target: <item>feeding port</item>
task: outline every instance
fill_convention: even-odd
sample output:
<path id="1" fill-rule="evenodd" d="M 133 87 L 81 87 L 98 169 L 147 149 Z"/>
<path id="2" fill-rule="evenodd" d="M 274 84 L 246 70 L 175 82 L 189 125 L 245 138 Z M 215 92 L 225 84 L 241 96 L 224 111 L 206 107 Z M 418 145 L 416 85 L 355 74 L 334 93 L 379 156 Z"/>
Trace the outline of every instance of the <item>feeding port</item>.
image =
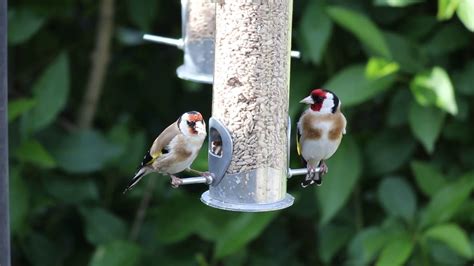
<path id="1" fill-rule="evenodd" d="M 212 119 L 223 127 L 216 138 L 212 120 L 210 124 L 209 170 L 214 173 L 219 164 L 228 164 L 222 178 L 215 178 L 208 191 L 203 194 L 202 201 L 211 206 L 227 210 L 255 212 L 281 209 L 292 205 L 294 198 L 285 192 L 288 173 L 288 137 L 289 76 L 290 64 L 292 0 L 265 0 L 257 1 L 235 0 L 233 1 L 218 1 L 216 8 L 215 66 L 214 77 Z M 229 135 L 230 140 L 222 136 L 221 131 Z M 230 142 L 232 149 L 225 148 Z"/>

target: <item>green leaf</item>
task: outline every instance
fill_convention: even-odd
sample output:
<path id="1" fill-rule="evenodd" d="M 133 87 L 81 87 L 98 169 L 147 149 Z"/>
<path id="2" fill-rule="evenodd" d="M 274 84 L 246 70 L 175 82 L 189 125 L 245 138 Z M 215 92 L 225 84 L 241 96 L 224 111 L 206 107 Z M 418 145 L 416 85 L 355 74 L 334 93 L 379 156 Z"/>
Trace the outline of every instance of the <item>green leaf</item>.
<path id="1" fill-rule="evenodd" d="M 81 203 L 87 201 L 98 201 L 99 197 L 99 192 L 96 183 L 90 179 L 75 179 L 63 177 L 59 178 L 49 177 L 44 181 L 44 186 L 47 192 L 60 202 L 67 204 L 76 204 Z"/>
<path id="2" fill-rule="evenodd" d="M 120 153 L 108 163 L 108 166 L 112 167 L 119 170 L 122 174 L 130 175 L 131 171 L 129 170 L 136 168 L 146 150 L 148 144 L 145 135 L 144 131 L 140 130 L 141 131 L 132 132 L 128 122 L 128 117 L 122 121 L 115 124 L 115 125 L 107 134 L 107 139 L 122 150 Z M 207 159 L 206 161 L 206 168 L 207 166 Z"/>
<path id="3" fill-rule="evenodd" d="M 426 53 L 427 54 L 433 57 L 440 57 L 454 52 L 470 46 L 471 42 L 471 39 L 469 35 L 462 26 L 457 23 L 453 22 L 442 26 L 440 29 L 436 30 L 430 39 L 424 44 L 423 48 Z"/>
<path id="4" fill-rule="evenodd" d="M 459 72 L 455 73 L 454 78 L 453 76 L 453 81 L 455 85 L 456 91 L 466 95 L 474 95 L 474 86 L 471 85 L 474 84 L 474 61 L 471 61 L 467 63 L 467 65 Z"/>
<path id="5" fill-rule="evenodd" d="M 365 70 L 365 66 L 360 64 L 350 66 L 340 71 L 327 82 L 323 87 L 331 90 L 340 98 L 342 103 L 345 107 L 357 105 L 374 97 L 379 93 L 389 88 L 395 81 L 395 75 L 393 74 L 377 79 L 370 79 L 366 77 Z"/>
<path id="6" fill-rule="evenodd" d="M 18 169 L 13 168 L 10 172 L 9 184 L 10 207 L 9 209 L 10 213 L 10 229 L 13 235 L 21 234 L 25 232 L 23 228 L 26 224 L 27 220 L 27 216 L 29 211 L 29 190 L 27 185 L 24 181 L 19 172 Z"/>
<path id="7" fill-rule="evenodd" d="M 329 170 L 328 174 L 324 176 L 323 185 L 317 189 L 315 189 L 315 193 L 318 199 L 319 205 L 321 209 L 321 216 L 320 225 L 326 225 L 344 205 L 348 199 L 356 183 L 362 172 L 362 159 L 357 144 L 352 137 L 344 137 L 338 151 L 327 162 Z"/>
<path id="8" fill-rule="evenodd" d="M 99 170 L 109 161 L 121 153 L 121 147 L 114 145 L 104 138 L 103 135 L 96 131 L 86 130 L 75 132 L 58 140 L 52 148 L 51 146 L 51 152 L 56 159 L 58 166 L 67 171 L 73 173 L 85 173 Z"/>
<path id="9" fill-rule="evenodd" d="M 204 212 L 203 208 L 208 208 L 199 202 L 198 198 L 180 194 L 178 195 L 174 195 L 173 200 L 156 208 L 153 215 L 154 215 L 156 222 L 157 233 L 156 237 L 159 242 L 165 244 L 172 244 L 183 240 L 198 230 L 201 220 L 197 218 Z M 152 179 L 157 177 L 148 177 Z M 173 219 L 169 219 L 169 217 L 173 217 Z"/>
<path id="10" fill-rule="evenodd" d="M 437 16 L 438 20 L 446 20 L 451 18 L 456 10 L 460 1 L 461 0 L 438 0 L 438 11 Z"/>
<path id="11" fill-rule="evenodd" d="M 418 74 L 414 77 L 410 84 L 411 91 L 414 95 L 417 102 L 423 106 L 436 106 L 454 115 L 457 114 L 458 110 L 454 94 L 454 90 L 449 77 L 445 70 L 440 67 L 434 67 L 432 70 Z"/>
<path id="12" fill-rule="evenodd" d="M 407 124 L 408 120 L 409 108 L 402 108 L 402 107 L 410 104 L 412 100 L 411 94 L 408 90 L 400 88 L 395 90 L 395 94 L 391 97 L 388 109 L 388 112 L 386 120 L 388 126 L 393 128 L 394 127 L 398 127 L 402 125 Z"/>
<path id="13" fill-rule="evenodd" d="M 374 4 L 378 6 L 382 6 L 399 7 L 403 7 L 418 3 L 424 2 L 424 0 L 374 0 Z"/>
<path id="14" fill-rule="evenodd" d="M 378 197 L 379 201 L 384 209 L 386 213 L 395 216 L 402 217 L 407 223 L 411 223 L 413 221 L 416 209 L 416 198 L 414 192 L 409 184 L 404 180 L 400 178 L 394 177 L 390 177 L 388 178 L 384 178 L 380 184 L 378 190 Z"/>
<path id="15" fill-rule="evenodd" d="M 220 239 L 217 240 L 214 253 L 215 259 L 221 259 L 238 251 L 258 236 L 277 215 L 280 212 L 268 212 L 264 213 L 244 213 L 239 215 L 232 223 L 223 234 Z"/>
<path id="16" fill-rule="evenodd" d="M 56 162 L 46 149 L 44 148 L 42 144 L 35 140 L 30 140 L 23 142 L 17 150 L 15 154 L 18 159 L 22 161 L 31 163 L 39 167 L 46 168 L 52 168 L 56 166 Z"/>
<path id="17" fill-rule="evenodd" d="M 317 64 L 321 63 L 322 58 L 327 46 L 332 30 L 333 25 L 332 22 L 324 11 L 324 5 L 323 1 L 313 1 L 309 3 L 309 5 L 304 11 L 300 27 L 301 31 L 302 41 L 306 50 L 303 54 L 305 57 L 306 53 L 312 61 Z"/>
<path id="18" fill-rule="evenodd" d="M 213 242 L 217 242 L 226 231 L 231 227 L 234 220 L 240 215 L 232 212 L 223 212 L 220 210 L 214 208 L 210 208 L 206 207 L 202 210 L 202 204 L 200 204 L 200 209 L 199 213 L 201 218 L 198 224 L 196 229 L 193 231 L 202 238 L 208 241 Z"/>
<path id="19" fill-rule="evenodd" d="M 79 210 L 85 222 L 85 236 L 88 241 L 92 244 L 98 245 L 99 244 L 106 244 L 118 239 L 124 239 L 126 235 L 126 224 L 119 218 L 113 214 L 106 210 L 101 208 L 96 207 L 92 208 L 80 207 Z"/>
<path id="20" fill-rule="evenodd" d="M 51 238 L 43 233 L 31 232 L 21 241 L 22 248 L 25 252 L 25 256 L 31 264 L 28 265 L 39 266 L 64 265 L 63 261 L 64 259 L 64 247 L 59 244 L 54 242 Z"/>
<path id="21" fill-rule="evenodd" d="M 391 239 L 387 245 L 383 249 L 376 263 L 377 266 L 387 266 L 406 265 L 404 264 L 408 259 L 412 252 L 414 247 L 414 243 L 408 235 L 405 234 L 398 236 L 394 239 Z"/>
<path id="22" fill-rule="evenodd" d="M 318 244 L 319 248 L 317 250 L 322 260 L 325 264 L 329 264 L 332 258 L 338 251 L 344 247 L 344 246 L 350 239 L 354 233 L 353 229 L 347 226 L 341 226 L 330 224 L 324 226 L 319 229 L 318 237 Z"/>
<path id="23" fill-rule="evenodd" d="M 427 59 L 423 55 L 419 45 L 402 35 L 397 34 L 389 32 L 385 32 L 384 36 L 387 41 L 389 47 L 392 55 L 392 59 L 400 65 L 400 71 L 408 73 L 416 73 L 423 70 L 427 63 Z"/>
<path id="24" fill-rule="evenodd" d="M 8 121 L 11 122 L 21 115 L 29 110 L 33 107 L 34 107 L 36 103 L 35 100 L 27 98 L 20 98 L 22 99 L 9 100 L 8 105 Z"/>
<path id="25" fill-rule="evenodd" d="M 423 107 L 416 103 L 412 103 L 410 107 L 409 115 L 409 119 L 410 127 L 416 139 L 420 141 L 425 149 L 429 153 L 433 153 L 436 140 L 437 140 L 441 132 L 444 123 L 445 117 L 445 113 L 438 109 L 430 107 Z"/>
<path id="26" fill-rule="evenodd" d="M 469 265 L 468 260 L 460 256 L 448 246 L 442 242 L 438 241 L 426 241 L 425 247 L 426 245 L 425 250 L 429 251 L 431 257 L 435 265 L 443 266 L 452 265 Z"/>
<path id="27" fill-rule="evenodd" d="M 416 16 L 410 16 L 405 18 L 401 23 L 400 28 L 397 32 L 403 35 L 407 40 L 424 40 L 430 35 L 431 35 L 435 27 L 439 26 L 437 19 L 429 13 L 421 14 L 421 13 Z M 387 41 L 390 46 L 390 40 L 387 39 Z"/>
<path id="28" fill-rule="evenodd" d="M 474 11 L 474 1 L 470 0 L 460 0 L 459 7 L 458 5 L 457 11 L 457 15 L 466 28 L 472 32 L 474 32 L 474 15 L 473 17 Z"/>
<path id="29" fill-rule="evenodd" d="M 368 265 L 375 257 L 390 239 L 391 235 L 381 229 L 377 227 L 368 227 L 361 230 L 351 242 L 348 249 L 351 265 Z"/>
<path id="30" fill-rule="evenodd" d="M 397 72 L 399 69 L 399 65 L 395 62 L 382 58 L 372 57 L 367 64 L 366 69 L 366 77 L 369 79 L 375 79 L 384 77 Z"/>
<path id="31" fill-rule="evenodd" d="M 364 45 L 368 47 L 370 51 L 376 55 L 385 57 L 390 58 L 391 56 L 390 51 L 382 33 L 375 24 L 369 18 L 364 15 L 345 8 L 334 6 L 326 8 L 328 14 L 337 24 L 354 34 Z"/>
<path id="32" fill-rule="evenodd" d="M 422 214 L 421 219 L 421 226 L 424 227 L 435 224 L 445 222 L 450 220 L 452 216 L 456 213 L 464 201 L 468 198 L 474 187 L 474 173 L 468 173 L 455 182 L 452 182 L 442 189 L 437 192 L 433 197 L 425 210 Z"/>
<path id="33" fill-rule="evenodd" d="M 144 0 L 140 1 L 128 0 L 127 2 L 129 15 L 132 21 L 135 25 L 139 26 L 142 31 L 150 31 L 152 22 L 158 13 L 158 1 L 152 0 Z M 188 2 L 188 6 L 192 4 Z M 203 15 L 205 14 L 200 14 Z"/>
<path id="34" fill-rule="evenodd" d="M 455 224 L 449 223 L 447 224 L 443 224 L 431 227 L 424 233 L 424 237 L 440 241 L 444 243 L 448 246 L 454 251 L 458 254 L 470 260 L 473 256 L 473 253 L 471 247 L 468 237 L 466 233 L 462 228 Z"/>
<path id="35" fill-rule="evenodd" d="M 399 130 L 385 130 L 374 136 L 369 140 L 366 148 L 367 162 L 370 174 L 379 175 L 389 173 L 400 168 L 404 164 L 405 164 L 414 152 L 416 145 L 415 141 L 410 137 L 404 134 Z"/>
<path id="36" fill-rule="evenodd" d="M 28 8 L 16 9 L 12 8 L 8 10 L 8 40 L 9 44 L 13 45 L 17 45 L 23 43 L 27 41 L 41 28 L 45 21 L 45 17 L 40 16 Z"/>
<path id="37" fill-rule="evenodd" d="M 442 174 L 431 165 L 427 163 L 419 161 L 412 161 L 411 166 L 412 172 L 415 177 L 418 186 L 425 195 L 430 196 L 434 195 L 441 189 L 447 185 L 447 181 L 444 178 Z"/>
<path id="38" fill-rule="evenodd" d="M 36 104 L 30 112 L 26 113 L 23 122 L 27 130 L 37 131 L 45 127 L 55 120 L 56 117 L 66 104 L 69 91 L 69 81 L 68 58 L 65 53 L 61 53 L 56 59 L 42 74 L 33 87 L 33 93 Z"/>
<path id="39" fill-rule="evenodd" d="M 115 241 L 108 244 L 98 246 L 91 259 L 89 266 L 131 266 L 138 265 L 139 259 L 140 261 L 141 251 L 140 247 L 135 244 L 130 242 L 120 241 Z"/>

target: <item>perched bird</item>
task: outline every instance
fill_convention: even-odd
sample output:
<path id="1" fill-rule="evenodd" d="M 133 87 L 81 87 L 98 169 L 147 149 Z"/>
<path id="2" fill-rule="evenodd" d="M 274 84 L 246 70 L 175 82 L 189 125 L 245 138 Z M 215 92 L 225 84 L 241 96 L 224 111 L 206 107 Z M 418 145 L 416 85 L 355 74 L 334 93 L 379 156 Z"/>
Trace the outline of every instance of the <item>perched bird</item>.
<path id="1" fill-rule="evenodd" d="M 323 89 L 313 89 L 309 96 L 299 102 L 311 105 L 301 116 L 298 122 L 297 150 L 306 163 L 308 171 L 304 181 L 301 184 L 303 188 L 315 183 L 320 186 L 322 182 L 322 176 L 328 172 L 328 168 L 325 162 L 328 159 L 335 153 L 342 139 L 342 135 L 346 133 L 346 119 L 340 109 L 341 103 L 337 96 L 331 91 Z M 316 168 L 319 167 L 319 174 Z"/>
<path id="2" fill-rule="evenodd" d="M 142 177 L 152 172 L 156 172 L 169 175 L 172 177 L 171 183 L 175 188 L 181 183 L 181 179 L 173 175 L 188 169 L 197 156 L 206 136 L 206 126 L 202 116 L 199 112 L 193 111 L 185 113 L 175 122 L 169 126 L 156 138 L 151 147 L 145 156 L 135 175 L 126 188 L 123 193 L 126 192 L 139 182 Z"/>

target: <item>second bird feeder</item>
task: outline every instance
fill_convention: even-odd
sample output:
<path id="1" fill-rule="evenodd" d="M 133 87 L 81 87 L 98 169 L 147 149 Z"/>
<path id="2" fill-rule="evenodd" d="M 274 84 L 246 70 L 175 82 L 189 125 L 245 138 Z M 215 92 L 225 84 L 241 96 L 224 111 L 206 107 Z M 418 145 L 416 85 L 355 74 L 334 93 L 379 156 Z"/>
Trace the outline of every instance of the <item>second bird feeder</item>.
<path id="1" fill-rule="evenodd" d="M 215 8 L 215 3 L 211 0 L 181 0 L 182 39 L 176 39 L 146 34 L 143 39 L 165 44 L 172 45 L 184 50 L 184 64 L 178 67 L 176 71 L 177 75 L 182 79 L 205 83 L 212 83 L 213 79 L 214 63 Z"/>
<path id="2" fill-rule="evenodd" d="M 289 77 L 291 53 L 292 0 L 220 0 L 216 4 L 215 61 L 212 116 L 209 126 L 209 170 L 216 175 L 208 191 L 202 195 L 202 201 L 211 206 L 223 209 L 239 211 L 265 211 L 281 209 L 292 205 L 294 198 L 286 192 L 288 172 L 288 135 Z"/>
<path id="3" fill-rule="evenodd" d="M 176 39 L 153 35 L 145 34 L 143 39 L 164 44 L 172 45 L 184 50 L 184 64 L 178 67 L 176 71 L 178 77 L 182 79 L 203 83 L 213 83 L 215 39 L 216 19 L 216 5 L 225 5 L 227 0 L 181 0 L 182 38 Z M 246 2 L 256 5 L 265 5 L 278 4 L 277 0 L 249 0 Z M 300 52 L 296 51 L 292 51 L 291 56 L 295 58 L 300 58 Z"/>

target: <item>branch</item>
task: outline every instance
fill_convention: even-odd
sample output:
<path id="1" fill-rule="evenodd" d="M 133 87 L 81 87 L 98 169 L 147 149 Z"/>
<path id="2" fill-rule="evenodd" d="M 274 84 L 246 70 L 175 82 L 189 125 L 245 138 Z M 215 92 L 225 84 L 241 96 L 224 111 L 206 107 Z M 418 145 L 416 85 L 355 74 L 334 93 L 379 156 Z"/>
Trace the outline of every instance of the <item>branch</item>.
<path id="1" fill-rule="evenodd" d="M 81 128 L 87 128 L 91 127 L 93 119 L 95 115 L 99 99 L 103 86 L 104 78 L 105 78 L 110 55 L 110 45 L 113 32 L 114 16 L 114 0 L 101 0 L 100 15 L 97 27 L 97 32 L 95 48 L 92 54 L 92 67 L 90 71 L 84 98 L 81 105 L 78 122 L 78 126 Z"/>

